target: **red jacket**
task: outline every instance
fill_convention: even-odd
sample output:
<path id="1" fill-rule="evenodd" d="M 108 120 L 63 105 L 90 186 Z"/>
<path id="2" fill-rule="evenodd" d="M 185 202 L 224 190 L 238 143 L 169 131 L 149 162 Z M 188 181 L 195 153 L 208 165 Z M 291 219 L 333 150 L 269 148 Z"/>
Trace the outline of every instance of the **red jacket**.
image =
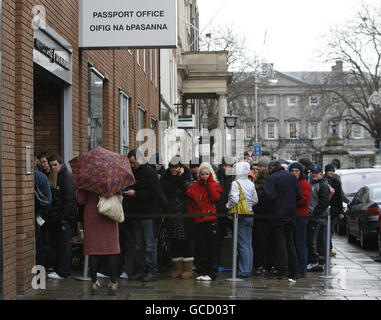
<path id="1" fill-rule="evenodd" d="M 216 213 L 217 211 L 215 205 L 216 202 L 220 199 L 220 195 L 223 191 L 222 187 L 214 180 L 212 174 L 210 174 L 206 184 L 203 180 L 200 179 L 189 188 L 186 192 L 189 198 L 188 205 L 188 212 L 193 214 L 196 213 L 204 214 L 209 213 Z M 200 223 L 208 221 L 213 221 L 217 220 L 217 216 L 205 216 L 201 217 L 192 217 L 194 223 Z"/>
<path id="2" fill-rule="evenodd" d="M 312 188 L 308 181 L 304 179 L 300 179 L 298 182 L 302 193 L 302 199 L 299 200 L 297 204 L 297 215 L 300 216 L 308 216 L 308 211 L 310 200 Z"/>

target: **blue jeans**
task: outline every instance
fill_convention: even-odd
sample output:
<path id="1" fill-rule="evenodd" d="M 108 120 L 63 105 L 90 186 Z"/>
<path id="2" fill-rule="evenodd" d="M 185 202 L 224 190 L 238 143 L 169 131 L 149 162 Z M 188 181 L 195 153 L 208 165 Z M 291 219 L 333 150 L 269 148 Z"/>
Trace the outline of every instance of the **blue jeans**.
<path id="1" fill-rule="evenodd" d="M 238 241 L 239 263 L 239 270 L 238 275 L 241 276 L 248 277 L 252 275 L 253 261 L 252 233 L 254 222 L 253 218 L 240 218 L 238 221 Z"/>
<path id="2" fill-rule="evenodd" d="M 135 240 L 136 260 L 136 272 L 139 274 L 147 274 L 156 277 L 158 272 L 157 265 L 157 243 L 155 237 L 155 219 L 140 219 L 133 221 Z"/>
<path id="3" fill-rule="evenodd" d="M 299 265 L 299 272 L 304 274 L 307 270 L 308 259 L 307 238 L 307 234 L 308 216 L 304 217 L 305 216 L 297 216 L 296 219 L 295 237 L 296 243 L 296 247 L 298 255 Z"/>

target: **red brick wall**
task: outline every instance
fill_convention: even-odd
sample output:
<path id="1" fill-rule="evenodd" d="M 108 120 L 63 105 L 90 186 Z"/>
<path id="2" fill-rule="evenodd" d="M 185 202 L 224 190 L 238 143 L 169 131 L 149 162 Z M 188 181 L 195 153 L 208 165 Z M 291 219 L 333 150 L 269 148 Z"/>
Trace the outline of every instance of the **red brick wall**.
<path id="1" fill-rule="evenodd" d="M 88 82 L 88 64 L 90 63 L 108 78 L 104 88 L 104 147 L 119 152 L 119 112 L 118 89 L 122 90 L 130 96 L 130 120 L 135 112 L 135 126 L 137 105 L 141 105 L 147 110 L 146 127 L 150 128 L 151 114 L 159 121 L 159 90 L 150 79 L 149 55 L 147 49 L 147 75 L 136 62 L 136 51 L 132 49 L 132 54 L 125 50 L 80 51 L 78 47 L 78 0 L 53 1 L 49 0 L 5 0 L 3 4 L 3 20 L 1 40 L 3 48 L 2 59 L 2 130 L 1 134 L 2 144 L 2 206 L 3 256 L 3 299 L 12 299 L 18 294 L 24 294 L 31 286 L 31 270 L 35 263 L 34 239 L 33 176 L 25 174 L 25 146 L 37 147 L 33 152 L 46 147 L 53 149 L 56 143 L 59 150 L 57 136 L 50 135 L 49 143 L 45 144 L 42 138 L 47 131 L 60 132 L 57 114 L 50 111 L 41 115 L 41 111 L 45 108 L 39 87 L 34 91 L 33 60 L 33 47 L 32 8 L 38 4 L 45 8 L 47 24 L 73 46 L 73 77 L 72 81 L 73 109 L 73 152 L 74 156 L 87 151 Z M 30 110 L 34 103 L 34 92 L 38 95 L 38 101 L 42 101 L 42 107 L 35 110 L 35 120 L 30 119 Z M 136 146 L 136 125 L 134 131 L 130 123 L 130 149 Z M 42 127 L 39 122 L 44 121 L 46 117 L 50 125 Z"/>

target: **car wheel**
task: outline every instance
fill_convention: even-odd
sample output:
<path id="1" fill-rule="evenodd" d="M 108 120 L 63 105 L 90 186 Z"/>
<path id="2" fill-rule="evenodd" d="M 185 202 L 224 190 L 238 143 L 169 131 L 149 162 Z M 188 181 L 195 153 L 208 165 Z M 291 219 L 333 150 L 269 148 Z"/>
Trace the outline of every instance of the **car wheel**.
<path id="1" fill-rule="evenodd" d="M 381 257 L 381 231 L 379 228 L 378 233 L 378 248 L 379 254 Z"/>
<path id="2" fill-rule="evenodd" d="M 355 237 L 351 235 L 349 227 L 349 226 L 348 222 L 346 226 L 347 239 L 349 243 L 354 243 L 356 239 Z"/>
<path id="3" fill-rule="evenodd" d="M 366 237 L 364 232 L 363 227 L 361 224 L 359 227 L 359 231 L 360 245 L 362 249 L 368 249 L 370 246 L 370 242 L 368 238 Z"/>

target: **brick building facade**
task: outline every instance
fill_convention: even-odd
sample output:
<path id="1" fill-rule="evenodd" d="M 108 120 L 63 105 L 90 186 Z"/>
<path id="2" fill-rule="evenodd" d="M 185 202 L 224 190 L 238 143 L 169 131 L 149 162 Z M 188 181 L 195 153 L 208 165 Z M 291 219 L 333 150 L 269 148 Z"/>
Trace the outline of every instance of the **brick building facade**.
<path id="1" fill-rule="evenodd" d="M 43 151 L 62 154 L 65 162 L 78 155 L 87 151 L 92 143 L 100 142 L 104 147 L 112 151 L 125 153 L 136 146 L 136 135 L 139 127 L 154 128 L 159 120 L 159 49 L 125 50 L 82 50 L 78 48 L 78 1 L 71 0 L 55 1 L 1 0 L 1 95 L 0 100 L 1 150 L 0 169 L 0 299 L 12 299 L 31 289 L 32 269 L 35 264 L 34 235 L 33 162 L 35 153 Z M 33 22 L 40 22 L 39 30 Z M 41 20 L 34 20 L 37 13 Z M 89 117 L 89 110 L 95 112 Z M 93 121 L 99 127 L 92 127 Z M 54 57 L 48 57 L 51 51 Z"/>

